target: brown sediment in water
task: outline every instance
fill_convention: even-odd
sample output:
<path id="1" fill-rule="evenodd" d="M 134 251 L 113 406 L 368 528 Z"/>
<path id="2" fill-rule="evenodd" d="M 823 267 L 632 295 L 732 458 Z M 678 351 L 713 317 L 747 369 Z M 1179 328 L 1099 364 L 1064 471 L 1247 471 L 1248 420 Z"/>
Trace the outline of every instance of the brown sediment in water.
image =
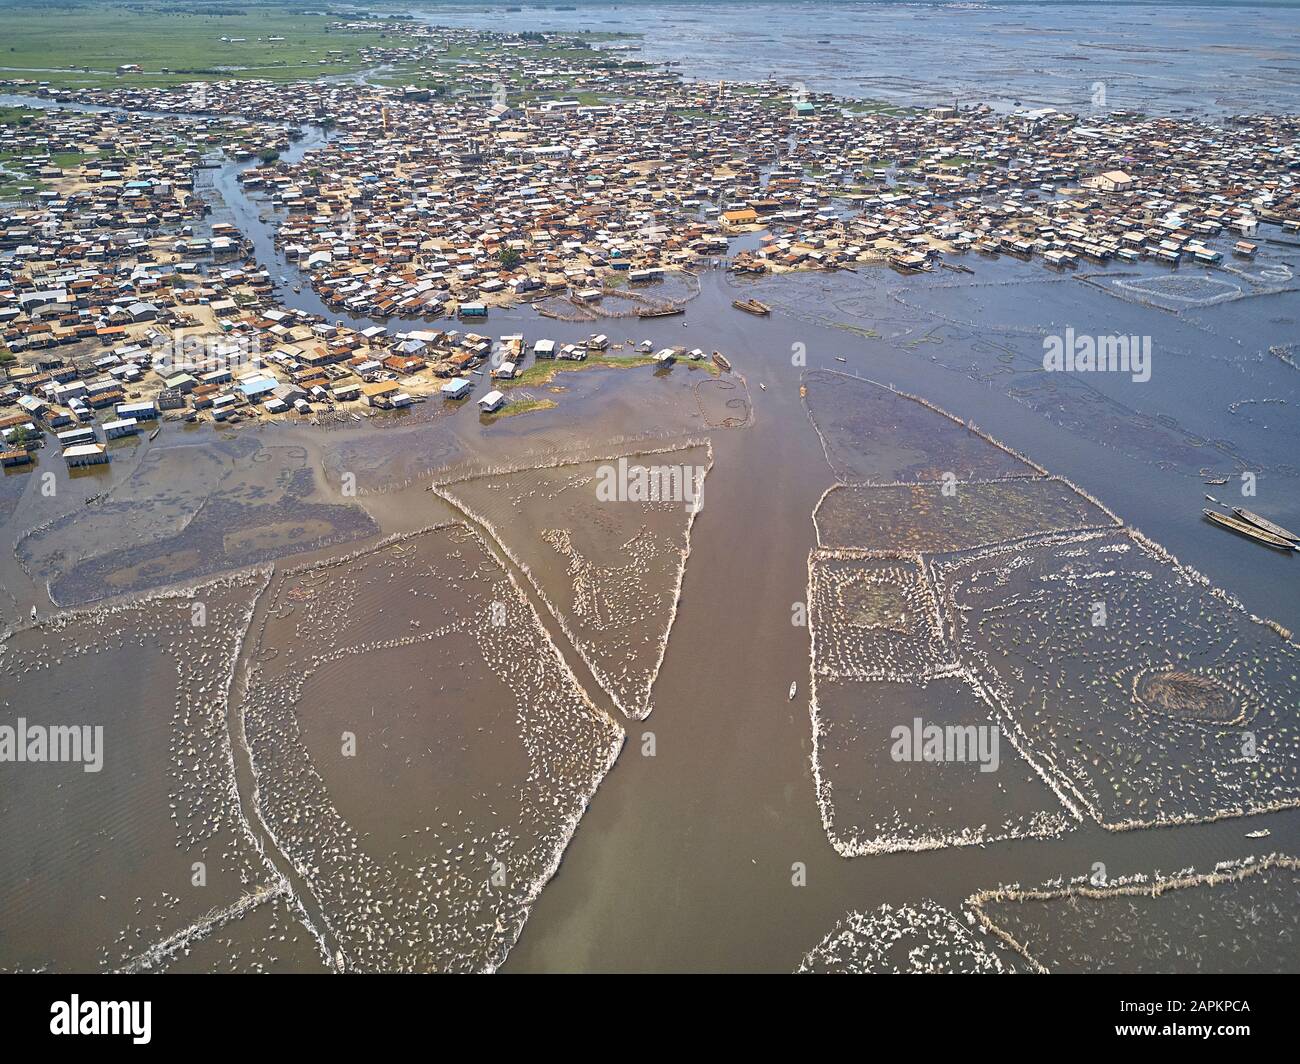
<path id="1" fill-rule="evenodd" d="M 1104 905 L 1125 900 L 1154 899 L 1210 888 L 1204 897 L 1197 942 L 1208 938 L 1205 914 L 1220 915 L 1225 908 L 1217 893 L 1220 889 L 1263 881 L 1273 873 L 1284 876 L 1277 898 L 1286 905 L 1294 899 L 1300 862 L 1291 856 L 1276 854 L 1218 862 L 1211 871 L 1199 874 L 1189 869 L 1172 876 L 1138 875 L 1117 878 L 1101 886 L 1081 878 L 1067 885 L 1055 885 L 1034 889 L 1012 885 L 973 893 L 965 903 L 981 929 L 1024 959 L 1032 970 L 1043 975 L 1057 968 L 1076 967 L 1079 962 L 1067 954 L 1048 955 L 1043 952 L 1051 944 L 1024 940 L 1006 926 L 1021 907 L 1042 903 L 1075 913 L 1083 901 Z M 1131 937 L 1116 936 L 1120 962 L 1153 959 L 1158 969 L 1168 971 L 1190 951 L 1180 938 L 1169 939 L 1164 958 L 1134 952 Z M 1275 947 L 1284 950 L 1292 929 L 1281 926 L 1263 930 L 1264 936 L 1272 936 Z M 1241 944 L 1234 939 L 1226 945 L 1219 966 L 1228 967 Z M 1258 933 L 1258 906 L 1243 914 L 1249 931 Z M 1085 971 L 1103 970 L 1095 958 L 1089 957 Z M 1105 929 L 1112 928 L 1114 916 L 1105 920 Z M 1206 970 L 1201 961 L 1194 970 Z M 1001 910 L 997 917 L 990 910 Z"/>
<path id="2" fill-rule="evenodd" d="M 866 678 L 923 689 L 959 676 L 977 692 L 991 713 L 971 712 L 970 720 L 992 719 L 1072 817 L 1084 811 L 1109 830 L 1216 819 L 1300 805 L 1294 753 L 1284 738 L 1286 683 L 1300 657 L 1292 644 L 1271 642 L 1258 620 L 1140 535 L 1123 528 L 1113 514 L 1067 481 L 1041 473 L 987 480 L 969 476 L 986 458 L 969 450 L 965 477 L 940 470 L 929 452 L 948 437 L 928 434 L 904 407 L 870 431 L 883 440 L 886 465 L 873 455 L 870 481 L 828 487 L 813 514 L 821 546 L 808 557 L 814 783 L 828 838 L 844 854 L 964 842 L 961 832 L 945 840 L 913 835 L 907 820 L 876 837 L 845 838 L 836 825 L 833 744 L 847 726 L 839 686 Z M 843 477 L 860 477 L 866 468 L 843 462 L 842 437 L 857 439 L 858 414 L 821 424 L 819 385 L 833 381 L 838 410 L 860 410 L 863 396 L 894 405 L 908 397 L 862 378 L 809 374 L 808 413 L 819 433 L 828 464 Z M 1259 751 L 1246 769 L 1239 751 L 1246 725 L 1259 732 Z M 914 696 L 916 716 L 944 713 L 933 698 Z M 911 623 L 871 621 L 885 608 L 913 618 Z M 872 572 L 894 596 L 887 601 L 864 582 Z M 891 433 L 897 428 L 911 442 L 890 456 Z M 869 761 L 884 740 L 879 736 L 854 756 Z M 932 589 L 934 607 L 905 588 Z M 1186 658 L 1208 659 L 1189 680 Z M 847 584 L 835 566 L 861 567 Z M 903 467 L 920 482 L 890 482 Z M 918 624 L 928 615 L 936 626 L 927 639 Z M 952 421 L 931 403 L 920 406 Z M 888 763 L 871 775 L 888 778 Z"/>
<path id="3" fill-rule="evenodd" d="M 613 454 L 579 463 L 558 459 L 547 465 L 433 484 L 435 493 L 487 530 L 526 577 L 594 676 L 617 707 L 633 719 L 644 719 L 651 711 L 651 691 L 666 652 L 690 551 L 691 530 L 702 503 L 703 487 L 712 463 L 712 443 L 706 439 L 633 454 Z M 593 485 L 599 472 L 613 463 L 665 459 L 680 455 L 681 461 L 665 465 L 695 470 L 694 498 L 669 501 L 600 501 Z"/>
<path id="4" fill-rule="evenodd" d="M 469 526 L 454 522 L 396 535 L 347 556 L 288 571 L 277 581 L 261 633 L 245 702 L 244 725 L 255 774 L 257 808 L 277 846 L 311 888 L 347 969 L 485 971 L 498 967 L 519 933 L 535 898 L 554 871 L 583 810 L 622 746 L 623 731 L 587 698 L 516 583 Z"/>
<path id="5" fill-rule="evenodd" d="M 10 775 L 11 797 L 25 809 L 58 810 L 56 829 L 41 816 L 6 826 L 3 893 L 14 920 L 4 934 L 9 965 L 78 970 L 144 970 L 226 920 L 222 913 L 245 911 L 245 899 L 293 895 L 246 820 L 238 797 L 227 717 L 231 686 L 253 610 L 270 574 L 253 570 L 124 602 L 61 613 L 5 634 L 0 660 L 6 698 L 22 698 L 23 714 L 35 722 L 57 707 L 57 723 L 76 726 L 83 720 L 103 727 L 103 771 L 86 775 L 79 764 L 50 766 L 43 772 Z M 11 881 L 35 858 L 48 870 L 39 880 Z M 40 684 L 40 698 L 22 694 L 29 684 Z M 156 771 L 139 771 L 141 761 L 161 767 Z"/>

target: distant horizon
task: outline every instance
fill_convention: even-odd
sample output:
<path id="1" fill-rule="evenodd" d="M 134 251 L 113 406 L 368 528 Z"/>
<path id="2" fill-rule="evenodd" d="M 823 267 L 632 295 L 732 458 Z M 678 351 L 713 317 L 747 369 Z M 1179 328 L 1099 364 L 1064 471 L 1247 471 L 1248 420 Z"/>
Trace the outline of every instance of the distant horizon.
<path id="1" fill-rule="evenodd" d="M 489 8 L 519 8 L 530 11 L 590 6 L 612 7 L 699 6 L 721 5 L 776 6 L 788 5 L 823 6 L 875 5 L 908 7 L 927 6 L 946 8 L 978 7 L 1048 7 L 1088 6 L 1133 8 L 1150 7 L 1300 8 L 1300 0 L 567 0 L 563 3 L 546 3 L 530 0 L 422 0 L 418 5 L 355 5 L 358 12 L 370 12 L 404 10 L 414 13 L 433 7 L 449 7 L 478 10 Z M 337 13 L 342 9 L 335 7 L 326 9 Z"/>

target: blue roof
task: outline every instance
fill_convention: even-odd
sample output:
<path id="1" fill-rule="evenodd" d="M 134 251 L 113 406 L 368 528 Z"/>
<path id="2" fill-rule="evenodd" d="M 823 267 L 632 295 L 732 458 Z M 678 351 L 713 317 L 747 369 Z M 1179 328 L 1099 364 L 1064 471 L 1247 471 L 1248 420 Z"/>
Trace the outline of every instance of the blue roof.
<path id="1" fill-rule="evenodd" d="M 240 391 L 246 396 L 250 397 L 260 395 L 273 390 L 276 386 L 276 381 L 270 378 L 261 377 L 242 382 L 238 386 Z"/>

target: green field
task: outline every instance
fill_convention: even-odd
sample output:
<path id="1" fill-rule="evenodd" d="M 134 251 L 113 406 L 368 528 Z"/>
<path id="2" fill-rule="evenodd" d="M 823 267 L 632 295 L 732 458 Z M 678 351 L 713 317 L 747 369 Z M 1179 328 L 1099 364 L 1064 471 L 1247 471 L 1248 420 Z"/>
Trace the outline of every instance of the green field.
<path id="1" fill-rule="evenodd" d="M 46 5 L 27 0 L 0 0 L 0 78 L 26 78 L 60 88 L 160 87 L 205 80 L 244 79 L 295 80 L 352 73 L 371 65 L 358 58 L 362 48 L 403 46 L 411 43 L 399 37 L 400 21 L 391 22 L 390 28 L 364 32 L 330 31 L 329 24 L 358 18 L 355 14 L 313 15 L 300 12 L 330 7 L 305 0 L 67 0 Z M 375 76 L 375 84 L 426 83 L 421 74 L 436 69 L 450 92 L 459 88 L 455 60 L 485 60 L 493 54 L 491 45 L 471 45 L 448 50 L 438 63 L 403 64 Z M 561 58 L 576 64 L 607 65 L 610 58 L 588 50 L 549 47 L 528 52 L 535 58 Z M 117 73 L 123 64 L 138 64 L 142 72 Z M 612 38 L 615 34 L 584 34 L 588 41 Z"/>
<path id="2" fill-rule="evenodd" d="M 227 3 L 106 2 L 66 6 L 14 2 L 0 3 L 0 78 L 24 77 L 62 87 L 159 86 L 229 78 L 299 79 L 354 71 L 362 67 L 357 55 L 360 47 L 394 42 L 378 33 L 338 33 L 326 29 L 335 18 L 292 13 L 295 5 L 257 0 L 237 0 Z M 116 69 L 123 64 L 138 64 L 143 72 L 119 75 Z M 232 14 L 198 13 L 226 9 Z M 221 37 L 245 39 L 224 42 Z"/>

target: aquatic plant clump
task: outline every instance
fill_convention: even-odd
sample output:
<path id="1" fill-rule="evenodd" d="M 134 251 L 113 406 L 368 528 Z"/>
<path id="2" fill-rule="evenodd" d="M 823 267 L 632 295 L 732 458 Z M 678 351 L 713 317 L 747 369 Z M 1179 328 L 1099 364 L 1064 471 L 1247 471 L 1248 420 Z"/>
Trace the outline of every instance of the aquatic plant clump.
<path id="1" fill-rule="evenodd" d="M 990 549 L 936 561 L 934 571 L 954 646 L 1022 739 L 1026 756 L 1104 826 L 1113 829 L 1213 819 L 1288 807 L 1300 803 L 1300 758 L 1296 714 L 1300 649 L 1158 549 L 1125 532 L 1075 534 L 1036 544 Z"/>
<path id="2" fill-rule="evenodd" d="M 950 911 L 928 899 L 912 905 L 894 906 L 883 904 L 872 912 L 849 912 L 816 947 L 803 957 L 795 973 L 848 974 L 1008 974 L 1018 970 L 1013 962 L 985 944 Z"/>
<path id="3" fill-rule="evenodd" d="M 328 973 L 335 971 L 334 961 L 323 949 L 311 921 L 299 900 L 277 893 L 264 899 L 250 899 L 254 903 L 236 919 L 220 919 L 199 938 L 179 943 L 166 943 L 170 947 L 152 970 L 175 974 L 195 973 L 234 974 L 299 973 L 307 972 Z"/>
<path id="4" fill-rule="evenodd" d="M 834 849 L 843 857 L 975 845 L 1020 838 L 1053 838 L 1071 829 L 1076 821 L 999 730 L 995 714 L 980 692 L 960 674 L 901 680 L 864 681 L 818 676 L 814 693 L 814 774 L 823 826 Z"/>
<path id="5" fill-rule="evenodd" d="M 521 591 L 476 533 L 460 523 L 393 538 L 373 549 L 287 574 L 274 590 L 245 699 L 245 733 L 256 775 L 258 809 L 273 838 L 312 890 L 336 964 L 348 970 L 486 971 L 502 963 L 599 783 L 620 749 L 623 731 L 588 700 Z"/>
<path id="6" fill-rule="evenodd" d="M 1110 829 L 1203 820 L 1289 807 L 1300 801 L 1295 700 L 1300 654 L 1279 626 L 1262 621 L 1138 534 L 1123 530 L 1116 517 L 1083 491 L 1034 467 L 1024 476 L 967 481 L 946 472 L 936 483 L 837 484 L 826 491 L 813 514 L 821 547 L 809 556 L 809 619 L 812 641 L 814 772 L 824 826 L 836 850 L 848 855 L 1060 832 L 1084 812 Z M 987 720 L 1005 740 L 1008 764 L 1025 757 L 1036 776 L 1027 792 L 1018 777 L 1007 784 L 1016 818 L 1003 817 L 1004 802 L 982 804 L 996 814 L 969 818 L 981 801 L 947 803 L 929 784 L 943 775 L 930 765 L 931 781 L 883 759 L 879 717 L 907 707 L 917 723 L 945 717 L 964 699 L 978 704 L 969 721 L 930 721 L 954 726 Z M 809 413 L 818 424 L 817 389 L 852 396 L 858 408 L 887 403 L 872 438 L 895 474 L 915 463 L 918 411 L 942 435 L 954 418 L 875 384 L 838 374 L 810 374 Z M 827 460 L 838 473 L 860 475 L 865 467 L 836 467 L 842 444 L 858 430 L 852 418 L 823 418 Z M 864 679 L 890 685 L 886 696 Z"/>
<path id="7" fill-rule="evenodd" d="M 702 502 L 703 484 L 713 458 L 708 442 L 572 464 L 559 464 L 435 485 L 435 491 L 492 533 L 502 548 L 523 571 L 613 703 L 630 718 L 643 719 L 651 712 L 650 695 L 667 647 L 690 548 L 690 532 Z M 637 486 L 644 480 L 649 485 L 644 493 Z"/>
<path id="8" fill-rule="evenodd" d="M 977 893 L 967 902 L 983 929 L 1020 955 L 1033 972 L 1221 973 L 1293 969 L 1298 944 L 1292 908 L 1300 885 L 1300 861 L 1274 853 L 1263 857 L 1221 862 L 1206 874 L 1188 870 L 1169 876 L 1131 876 L 1107 881 L 1102 873 L 1032 889 L 1013 886 Z"/>
<path id="9" fill-rule="evenodd" d="M 805 402 L 808 414 L 822 441 L 828 463 L 840 482 L 878 484 L 980 480 L 1039 475 L 1044 471 L 979 430 L 927 402 L 861 378 L 828 370 L 811 370 L 804 374 Z"/>
<path id="10" fill-rule="evenodd" d="M 862 552 L 818 550 L 809 558 L 809 594 L 813 668 L 810 713 L 813 726 L 813 770 L 819 809 L 829 841 L 842 856 L 973 845 L 1015 838 L 1057 836 L 1072 827 L 1074 810 L 1021 760 L 1012 743 L 1003 739 L 993 707 L 948 647 L 927 563 L 920 556 L 896 558 Z M 937 729 L 941 736 L 937 750 L 926 744 Z M 961 742 L 961 750 L 949 749 L 946 738 Z"/>
<path id="11" fill-rule="evenodd" d="M 815 668 L 819 674 L 843 678 L 878 679 L 916 675 L 926 676 L 956 669 L 956 661 L 944 644 L 937 603 L 920 559 L 855 556 L 853 552 L 818 550 L 810 558 L 810 625 L 816 637 Z"/>
<path id="12" fill-rule="evenodd" d="M 0 723 L 103 729 L 98 769 L 86 762 L 7 765 L 7 812 L 0 813 L 0 893 L 10 917 L 0 931 L 0 964 L 12 969 L 145 971 L 272 897 L 292 898 L 292 889 L 262 853 L 262 843 L 245 819 L 238 796 L 227 712 L 234 670 L 257 597 L 266 585 L 268 573 L 248 572 L 203 585 L 142 598 L 127 604 L 62 613 L 7 635 L 0 651 Z"/>
<path id="13" fill-rule="evenodd" d="M 1116 519 L 1058 478 L 1021 478 L 1008 480 L 872 486 L 834 486 L 824 495 L 814 515 L 820 545 L 828 548 L 867 547 L 903 552 L 944 553 L 1053 532 L 1091 527 L 1115 527 Z"/>

